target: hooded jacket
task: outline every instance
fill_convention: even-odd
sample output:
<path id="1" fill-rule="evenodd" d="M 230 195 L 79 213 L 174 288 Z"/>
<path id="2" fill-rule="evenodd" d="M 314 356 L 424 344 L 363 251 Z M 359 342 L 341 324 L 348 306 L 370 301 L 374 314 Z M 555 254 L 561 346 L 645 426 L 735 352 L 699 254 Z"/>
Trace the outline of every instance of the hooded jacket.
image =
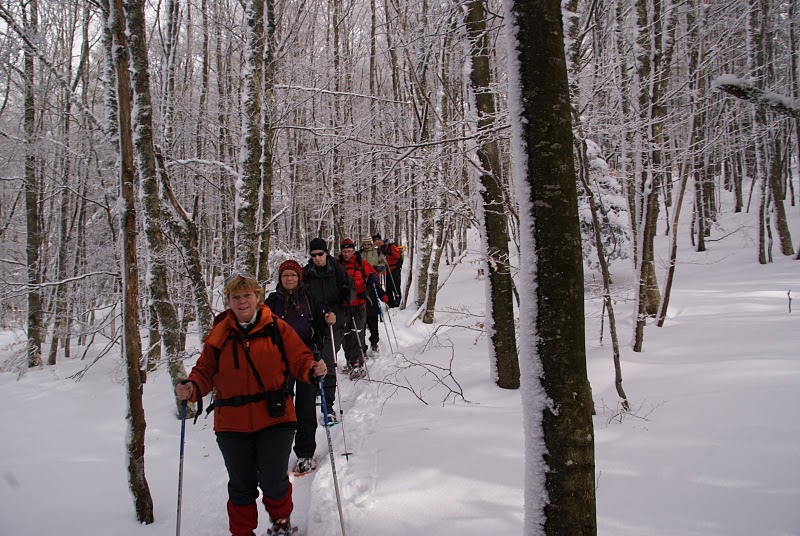
<path id="1" fill-rule="evenodd" d="M 233 312 L 229 310 L 219 316 L 209 335 L 204 340 L 204 347 L 198 360 L 187 379 L 197 386 L 191 401 L 197 401 L 198 393 L 202 397 L 214 390 L 215 398 L 220 400 L 239 396 L 256 395 L 263 392 L 247 359 L 248 353 L 266 391 L 276 391 L 284 388 L 288 364 L 289 372 L 296 378 L 312 384 L 313 355 L 293 329 L 279 318 L 274 318 L 284 346 L 284 357 L 270 336 L 252 336 L 273 321 L 273 314 L 267 305 L 260 304 L 256 324 L 246 332 L 241 329 Z M 296 421 L 295 409 L 291 397 L 287 397 L 285 414 L 279 417 L 270 417 L 266 401 L 248 403 L 238 406 L 217 406 L 214 410 L 214 432 L 232 431 L 237 432 L 254 432 L 276 424 Z"/>

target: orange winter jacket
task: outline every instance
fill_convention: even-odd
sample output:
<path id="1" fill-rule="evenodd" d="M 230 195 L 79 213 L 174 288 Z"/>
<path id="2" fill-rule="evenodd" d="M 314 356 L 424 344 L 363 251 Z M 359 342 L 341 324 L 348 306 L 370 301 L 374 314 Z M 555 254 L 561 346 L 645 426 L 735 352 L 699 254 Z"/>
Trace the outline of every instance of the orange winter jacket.
<path id="1" fill-rule="evenodd" d="M 220 400 L 241 396 L 256 395 L 263 392 L 247 359 L 246 348 L 260 377 L 265 391 L 278 391 L 284 388 L 287 362 L 292 375 L 300 381 L 311 382 L 311 372 L 314 362 L 313 355 L 293 329 L 282 320 L 275 318 L 284 348 L 285 360 L 269 335 L 235 339 L 230 335 L 243 335 L 232 311 L 228 310 L 226 315 L 215 325 L 204 341 L 202 353 L 187 379 L 197 385 L 191 401 L 197 401 L 198 389 L 201 397 L 214 390 L 215 399 Z M 214 411 L 214 431 L 253 432 L 280 423 L 297 421 L 292 398 L 288 395 L 285 399 L 285 414 L 280 417 L 270 417 L 266 400 L 246 403 L 238 406 L 215 406 Z M 255 326 L 247 333 L 254 334 L 273 321 L 272 311 L 265 305 L 260 303 L 261 314 Z"/>

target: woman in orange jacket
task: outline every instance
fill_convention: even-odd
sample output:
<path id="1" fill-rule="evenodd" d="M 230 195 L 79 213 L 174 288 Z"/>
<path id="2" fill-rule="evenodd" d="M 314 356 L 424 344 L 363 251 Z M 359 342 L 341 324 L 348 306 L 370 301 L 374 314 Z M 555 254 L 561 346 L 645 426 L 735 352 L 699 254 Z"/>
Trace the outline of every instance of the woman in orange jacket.
<path id="1" fill-rule="evenodd" d="M 262 501 L 272 521 L 268 535 L 284 536 L 292 533 L 290 517 L 293 507 L 290 482 L 287 469 L 296 423 L 295 412 L 287 380 L 290 373 L 298 380 L 316 384 L 316 378 L 328 373 L 324 361 L 314 361 L 313 355 L 292 328 L 272 314 L 269 307 L 259 302 L 263 291 L 254 276 L 238 273 L 226 280 L 224 292 L 229 308 L 218 316 L 210 333 L 204 341 L 202 353 L 187 379 L 175 387 L 179 400 L 197 401 L 213 390 L 214 431 L 229 475 L 227 508 L 231 535 L 236 536 L 253 536 L 258 524 L 257 499 L 259 486 L 263 493 Z"/>

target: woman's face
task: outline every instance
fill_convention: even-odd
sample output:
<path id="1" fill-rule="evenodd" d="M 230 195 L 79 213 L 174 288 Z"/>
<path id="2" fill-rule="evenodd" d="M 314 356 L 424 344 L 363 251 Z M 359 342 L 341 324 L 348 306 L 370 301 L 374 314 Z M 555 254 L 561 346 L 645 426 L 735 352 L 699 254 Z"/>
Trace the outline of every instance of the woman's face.
<path id="1" fill-rule="evenodd" d="M 298 275 L 295 271 L 290 269 L 285 269 L 281 274 L 280 278 L 282 287 L 287 290 L 292 291 L 296 290 L 299 285 L 299 279 Z"/>
<path id="2" fill-rule="evenodd" d="M 230 292 L 228 299 L 229 306 L 240 323 L 245 323 L 250 322 L 255 315 L 258 307 L 258 296 L 254 291 L 243 289 Z"/>

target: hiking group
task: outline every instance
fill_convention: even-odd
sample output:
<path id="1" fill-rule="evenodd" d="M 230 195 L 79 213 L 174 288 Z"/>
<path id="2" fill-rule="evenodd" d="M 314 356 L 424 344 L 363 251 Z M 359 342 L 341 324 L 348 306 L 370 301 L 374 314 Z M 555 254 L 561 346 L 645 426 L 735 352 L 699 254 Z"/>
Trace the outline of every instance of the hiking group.
<path id="1" fill-rule="evenodd" d="M 228 308 L 216 317 L 209 335 L 204 339 L 201 354 L 186 380 L 178 383 L 175 390 L 179 400 L 198 403 L 197 414 L 202 412 L 202 397 L 213 391 L 215 396 L 206 413 L 214 412 L 214 431 L 229 476 L 227 510 L 231 536 L 254 536 L 258 523 L 258 488 L 262 490 L 262 502 L 273 524 L 266 534 L 277 536 L 292 535 L 292 486 L 287 469 L 293 443 L 297 460 L 292 472 L 300 476 L 316 469 L 317 395 L 324 401 L 324 421 L 330 425 L 340 421 L 334 408 L 337 388 L 337 352 L 343 347 L 346 363 L 341 370 L 355 380 L 365 376 L 367 351 L 375 355 L 379 352 L 378 316 L 382 314 L 380 301 L 397 308 L 400 300 L 399 285 L 402 255 L 396 245 L 385 245 L 378 234 L 362 239 L 360 252 L 351 238 L 341 240 L 338 259 L 332 256 L 324 239 L 315 238 L 309 242 L 309 260 L 305 266 L 292 259 L 279 265 L 275 290 L 262 302 L 263 290 L 254 276 L 236 271 L 226 280 L 223 292 Z M 365 335 L 367 327 L 370 331 L 368 351 Z"/>

